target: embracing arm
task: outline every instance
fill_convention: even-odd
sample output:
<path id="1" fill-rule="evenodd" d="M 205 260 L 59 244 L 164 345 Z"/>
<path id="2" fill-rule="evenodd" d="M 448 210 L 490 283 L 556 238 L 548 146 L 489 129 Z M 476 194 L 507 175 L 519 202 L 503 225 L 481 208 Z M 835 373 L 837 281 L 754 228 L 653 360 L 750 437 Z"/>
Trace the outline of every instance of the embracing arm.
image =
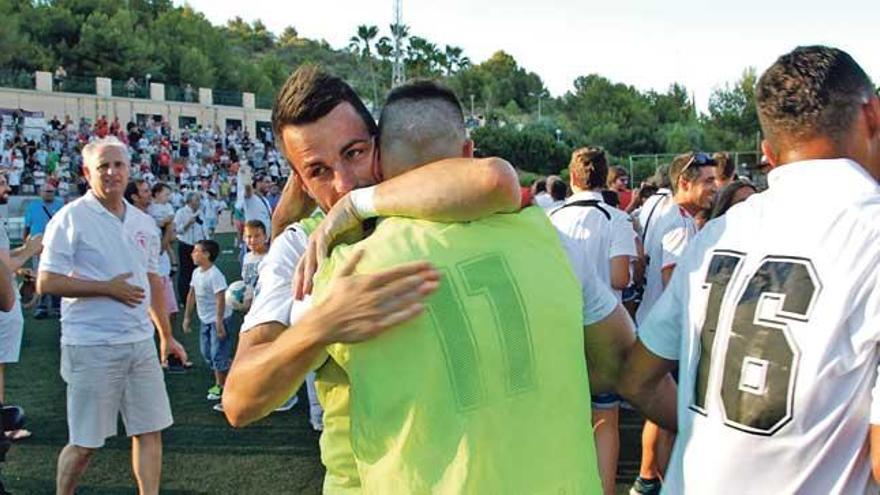
<path id="1" fill-rule="evenodd" d="M 649 419 L 668 431 L 677 432 L 677 393 L 676 386 L 670 374 L 675 369 L 675 361 L 666 360 L 652 353 L 641 341 L 637 341 L 627 359 L 622 372 L 618 388 L 619 393 L 628 401 L 635 406 Z"/>
<path id="2" fill-rule="evenodd" d="M 399 216 L 449 222 L 475 220 L 493 213 L 518 211 L 520 204 L 520 194 L 518 178 L 515 169 L 506 161 L 499 158 L 453 158 L 425 165 L 376 185 L 375 198 L 375 210 L 378 217 Z"/>
<path id="3" fill-rule="evenodd" d="M 323 354 L 324 347 L 317 338 L 315 319 L 305 318 L 289 329 L 279 322 L 271 322 L 259 325 L 241 334 L 236 353 L 225 386 L 222 401 L 227 419 L 233 427 L 242 427 L 266 416 L 287 399 L 300 387 L 306 376 Z"/>
<path id="4" fill-rule="evenodd" d="M 271 237 L 273 241 L 286 227 L 310 215 L 316 207 L 314 200 L 308 196 L 304 190 L 298 175 L 295 171 L 292 171 L 283 189 L 277 205 L 272 214 L 271 223 Z"/>
<path id="5" fill-rule="evenodd" d="M 635 340 L 635 331 L 633 322 L 624 308 L 619 303 L 610 314 L 601 320 L 584 327 L 584 343 L 591 393 L 596 394 L 614 391 L 617 386 L 626 357 Z"/>
<path id="6" fill-rule="evenodd" d="M 301 298 L 311 292 L 312 277 L 336 240 L 348 233 L 360 228 L 364 219 L 373 216 L 397 216 L 444 222 L 458 222 L 475 220 L 497 213 L 517 211 L 521 205 L 517 174 L 508 162 L 499 158 L 474 159 L 469 157 L 443 160 L 419 167 L 372 187 L 350 192 L 334 205 L 310 237 L 307 249 L 298 266 L 294 284 L 296 297 Z"/>
<path id="7" fill-rule="evenodd" d="M 305 312 L 301 318 L 288 328 L 277 322 L 259 325 L 243 334 L 224 389 L 223 400 L 224 411 L 231 425 L 237 427 L 244 426 L 265 416 L 285 400 L 299 387 L 307 373 L 323 361 L 326 346 L 337 342 L 352 343 L 369 339 L 392 327 L 421 313 L 423 309 L 422 300 L 437 288 L 439 274 L 428 263 L 413 263 L 370 275 L 353 275 L 354 269 L 363 252 L 353 256 L 334 281 L 326 298 Z"/>

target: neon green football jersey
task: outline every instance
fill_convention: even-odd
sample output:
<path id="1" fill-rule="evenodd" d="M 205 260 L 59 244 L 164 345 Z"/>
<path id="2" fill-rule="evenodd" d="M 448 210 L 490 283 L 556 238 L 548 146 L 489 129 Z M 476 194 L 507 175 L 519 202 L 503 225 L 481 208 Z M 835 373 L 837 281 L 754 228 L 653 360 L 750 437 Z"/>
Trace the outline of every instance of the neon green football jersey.
<path id="1" fill-rule="evenodd" d="M 345 371 L 343 371 L 331 356 L 316 372 L 315 386 L 324 412 L 323 416 L 324 430 L 320 439 L 321 458 L 326 470 L 323 486 L 323 492 L 328 495 L 352 495 L 361 493 L 360 481 L 350 442 L 349 427 L 349 382 Z M 297 225 L 309 236 L 324 218 L 324 212 L 317 210 L 312 216 L 300 220 Z"/>
<path id="2" fill-rule="evenodd" d="M 327 351 L 348 377 L 350 386 L 350 440 L 364 494 L 417 493 L 494 493 L 564 494 L 601 492 L 591 428 L 589 390 L 583 347 L 581 290 L 553 227 L 539 208 L 529 208 L 517 214 L 503 214 L 468 223 L 447 224 L 399 218 L 385 219 L 370 237 L 355 245 L 367 251 L 357 270 L 361 273 L 373 272 L 417 260 L 429 260 L 443 273 L 439 289 L 426 300 L 426 313 L 363 344 L 332 344 Z M 319 300 L 333 272 L 345 264 L 353 246 L 338 247 L 316 277 L 316 296 Z"/>

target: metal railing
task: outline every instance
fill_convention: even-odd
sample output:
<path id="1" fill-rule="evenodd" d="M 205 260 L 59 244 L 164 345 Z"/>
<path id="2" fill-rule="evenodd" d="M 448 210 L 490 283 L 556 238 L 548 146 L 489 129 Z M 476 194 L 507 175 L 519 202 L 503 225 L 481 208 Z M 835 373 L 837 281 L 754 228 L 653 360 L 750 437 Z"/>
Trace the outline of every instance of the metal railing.
<path id="1" fill-rule="evenodd" d="M 275 98 L 273 94 L 265 93 L 259 93 L 255 95 L 255 104 L 256 108 L 267 109 L 272 109 L 274 102 Z"/>
<path id="2" fill-rule="evenodd" d="M 148 99 L 149 97 L 149 89 L 144 84 L 144 82 L 136 82 L 134 86 L 127 81 L 116 80 L 112 80 L 111 85 L 111 94 L 115 97 L 135 98 Z"/>
<path id="3" fill-rule="evenodd" d="M 90 76 L 69 75 L 58 79 L 53 78 L 53 91 L 80 94 L 97 95 L 97 86 L 96 77 Z M 142 79 L 135 79 L 135 84 L 130 84 L 128 80 L 111 79 L 111 97 L 150 99 L 150 92 L 149 81 Z M 32 72 L 9 69 L 0 69 L 0 87 L 31 90 L 36 89 L 36 74 Z M 166 101 L 188 102 L 199 103 L 199 90 L 191 85 L 179 86 L 164 83 Z M 213 92 L 213 104 L 237 107 L 243 107 L 243 91 L 216 89 Z M 255 107 L 262 109 L 271 109 L 274 103 L 274 95 L 270 93 L 255 94 Z"/>
<path id="4" fill-rule="evenodd" d="M 165 99 L 168 101 L 172 101 L 192 103 L 199 103 L 197 90 L 191 86 L 186 86 L 182 87 L 174 85 L 165 84 Z"/>
<path id="5" fill-rule="evenodd" d="M 243 106 L 243 97 L 242 92 L 238 91 L 220 90 L 213 90 L 213 104 L 218 105 L 235 106 L 239 107 Z"/>
<path id="6" fill-rule="evenodd" d="M 60 91 L 71 93 L 84 94 L 96 94 L 96 81 L 95 77 L 66 76 L 63 80 Z"/>
<path id="7" fill-rule="evenodd" d="M 35 89 L 35 74 L 24 71 L 2 69 L 0 72 L 0 86 L 21 89 Z"/>

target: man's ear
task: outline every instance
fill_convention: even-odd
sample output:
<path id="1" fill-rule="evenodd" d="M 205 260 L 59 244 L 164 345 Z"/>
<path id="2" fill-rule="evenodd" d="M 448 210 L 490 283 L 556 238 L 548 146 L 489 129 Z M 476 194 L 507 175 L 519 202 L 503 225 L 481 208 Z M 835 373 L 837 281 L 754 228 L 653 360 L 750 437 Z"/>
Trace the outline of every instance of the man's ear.
<path id="1" fill-rule="evenodd" d="M 467 158 L 473 158 L 474 154 L 475 145 L 473 140 L 467 139 L 463 145 L 462 150 L 462 157 Z"/>
<path id="2" fill-rule="evenodd" d="M 373 154 L 372 158 L 371 169 L 371 174 L 376 184 L 383 182 L 384 178 L 384 174 L 383 169 L 381 163 L 381 151 L 380 147 L 378 143 L 378 138 L 374 138 Z"/>
<path id="3" fill-rule="evenodd" d="M 763 139 L 761 142 L 761 146 L 762 152 L 766 157 L 769 164 L 771 168 L 775 168 L 778 164 L 778 158 L 773 148 L 767 139 Z"/>
<path id="4" fill-rule="evenodd" d="M 880 137 L 880 97 L 876 98 L 872 98 L 864 107 L 865 109 L 866 123 L 870 138 L 873 139 Z"/>

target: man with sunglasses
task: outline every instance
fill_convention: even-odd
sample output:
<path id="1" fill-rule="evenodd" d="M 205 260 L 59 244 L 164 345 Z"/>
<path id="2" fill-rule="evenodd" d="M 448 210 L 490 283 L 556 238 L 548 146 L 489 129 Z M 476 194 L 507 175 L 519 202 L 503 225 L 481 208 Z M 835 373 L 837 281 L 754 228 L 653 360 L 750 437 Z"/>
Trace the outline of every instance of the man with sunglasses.
<path id="1" fill-rule="evenodd" d="M 880 291 L 880 99 L 864 70 L 844 51 L 822 46 L 800 47 L 780 57 L 760 78 L 755 91 L 758 113 L 765 138 L 761 146 L 769 161 L 768 190 L 730 209 L 724 217 L 708 223 L 685 252 L 665 292 L 639 327 L 639 341 L 630 353 L 620 387 L 623 394 L 649 417 L 678 434 L 665 482 L 664 493 L 807 493 L 840 494 L 877 493 L 880 476 L 880 388 L 877 369 L 880 358 Z M 680 379 L 676 398 L 670 396 L 667 375 L 677 365 Z M 846 194 L 827 194 L 830 184 Z"/>
<path id="2" fill-rule="evenodd" d="M 643 241 L 646 260 L 644 296 L 636 314 L 636 324 L 641 324 L 664 290 L 688 243 L 698 232 L 694 217 L 700 210 L 709 208 L 717 191 L 715 172 L 716 162 L 708 155 L 699 151 L 675 156 L 669 169 L 669 178 L 673 189 L 668 193 L 658 192 L 639 212 L 639 222 L 643 230 Z M 631 494 L 646 494 L 659 493 L 660 483 L 672 446 L 673 435 L 658 428 L 656 424 L 647 421 L 642 436 L 642 457 L 639 477 L 634 484 Z"/>

